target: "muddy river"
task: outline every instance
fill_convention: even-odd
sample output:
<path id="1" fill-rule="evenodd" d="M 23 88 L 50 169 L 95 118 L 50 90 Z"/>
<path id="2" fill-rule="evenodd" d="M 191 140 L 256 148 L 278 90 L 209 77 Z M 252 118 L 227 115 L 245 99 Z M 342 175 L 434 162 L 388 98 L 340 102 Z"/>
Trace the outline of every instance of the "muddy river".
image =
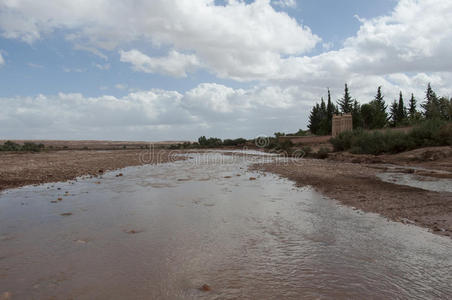
<path id="1" fill-rule="evenodd" d="M 341 205 L 309 188 L 296 188 L 292 182 L 273 175 L 249 172 L 246 167 L 251 163 L 274 158 L 254 156 L 233 156 L 220 153 L 191 154 L 189 160 L 153 166 L 132 167 L 106 174 L 99 178 L 85 178 L 74 182 L 40 185 L 5 191 L 0 196 L 0 298 L 23 299 L 286 299 L 452 299 L 452 239 L 434 235 L 422 228 L 388 221 L 378 215 L 363 213 Z"/>

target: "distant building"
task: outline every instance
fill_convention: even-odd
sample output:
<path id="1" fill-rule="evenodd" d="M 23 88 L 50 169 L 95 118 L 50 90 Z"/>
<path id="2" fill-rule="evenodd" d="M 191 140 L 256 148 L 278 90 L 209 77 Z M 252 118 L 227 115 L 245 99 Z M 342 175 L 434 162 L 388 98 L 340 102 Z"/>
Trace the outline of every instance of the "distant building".
<path id="1" fill-rule="evenodd" d="M 353 124 L 352 115 L 350 114 L 345 114 L 341 115 L 334 115 L 332 121 L 332 136 L 335 137 L 341 133 L 341 132 L 354 130 L 353 129 Z"/>

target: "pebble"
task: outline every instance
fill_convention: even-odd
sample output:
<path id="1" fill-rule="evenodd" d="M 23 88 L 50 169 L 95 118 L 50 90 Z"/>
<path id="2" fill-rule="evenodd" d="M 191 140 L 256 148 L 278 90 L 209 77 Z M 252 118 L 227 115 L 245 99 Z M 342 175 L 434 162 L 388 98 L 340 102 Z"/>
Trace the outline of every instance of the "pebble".
<path id="1" fill-rule="evenodd" d="M 206 292 L 211 291 L 211 289 L 209 285 L 205 284 L 203 284 L 199 289 L 202 291 Z"/>

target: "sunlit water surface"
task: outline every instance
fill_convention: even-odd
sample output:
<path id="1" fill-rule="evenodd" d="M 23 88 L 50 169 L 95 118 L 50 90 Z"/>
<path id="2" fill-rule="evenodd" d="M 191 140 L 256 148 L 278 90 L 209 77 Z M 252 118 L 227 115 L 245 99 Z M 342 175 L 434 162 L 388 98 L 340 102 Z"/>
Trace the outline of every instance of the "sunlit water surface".
<path id="1" fill-rule="evenodd" d="M 210 152 L 208 160 L 201 154 L 192 154 L 193 159 L 155 166 L 132 167 L 106 174 L 102 178 L 84 179 L 74 183 L 60 183 L 10 190 L 0 195 L 0 294 L 8 292 L 16 299 L 183 299 L 195 298 L 216 299 L 395 299 L 452 299 L 452 239 L 434 235 L 421 228 L 392 222 L 374 214 L 365 214 L 340 205 L 335 201 L 326 198 L 309 188 L 296 188 L 290 181 L 273 176 L 248 172 L 246 166 L 261 159 L 257 156 L 237 157 Z M 202 291 L 198 288 L 206 283 L 211 291 Z M 120 171 L 125 176 L 115 177 Z M 51 203 L 60 197 L 64 200 Z"/>

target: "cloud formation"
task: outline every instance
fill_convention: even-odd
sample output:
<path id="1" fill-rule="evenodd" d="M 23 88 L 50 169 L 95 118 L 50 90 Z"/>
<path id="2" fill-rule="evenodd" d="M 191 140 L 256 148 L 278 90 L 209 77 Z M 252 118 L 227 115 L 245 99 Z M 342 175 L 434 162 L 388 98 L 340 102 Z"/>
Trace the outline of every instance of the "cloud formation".
<path id="1" fill-rule="evenodd" d="M 213 83 L 204 83 L 184 93 L 156 89 L 131 93 L 121 98 L 110 96 L 86 97 L 81 94 L 40 95 L 33 97 L 0 98 L 0 106 L 4 108 L 0 112 L 0 136 L 7 138 L 19 137 L 28 138 L 63 138 L 69 136 L 73 138 L 99 138 L 99 132 L 103 138 L 152 140 L 185 138 L 194 140 L 199 134 L 218 135 L 218 128 L 222 128 L 222 137 L 246 136 L 252 138 L 256 131 L 271 134 L 281 118 L 287 120 L 286 129 L 305 114 L 306 108 L 296 101 L 298 91 L 288 89 L 283 91 L 278 87 L 236 89 Z M 286 95 L 282 100 L 281 93 Z"/>
<path id="2" fill-rule="evenodd" d="M 1 52 L 0 53 L 0 68 L 5 62 Z"/>
<path id="3" fill-rule="evenodd" d="M 334 100 L 339 98 L 345 82 L 350 84 L 352 96 L 363 102 L 371 101 L 377 86 L 382 85 L 388 102 L 397 96 L 400 90 L 407 96 L 413 92 L 421 101 L 427 83 L 431 82 L 438 94 L 452 97 L 452 2 L 448 0 L 399 0 L 390 14 L 369 19 L 358 18 L 362 24 L 354 36 L 348 37 L 338 50 L 331 50 L 331 43 L 319 37 L 285 13 L 276 11 L 271 5 L 293 6 L 294 1 L 257 0 L 251 3 L 235 0 L 217 6 L 213 0 L 155 0 L 119 1 L 92 0 L 88 2 L 58 1 L 0 0 L 0 32 L 4 37 L 18 39 L 31 43 L 61 29 L 76 48 L 90 51 L 100 56 L 105 52 L 119 53 L 120 62 L 129 64 L 136 72 L 164 74 L 175 77 L 186 77 L 198 69 L 205 69 L 218 77 L 248 83 L 246 88 L 238 89 L 215 83 L 215 78 L 186 92 L 155 90 L 131 93 L 121 98 L 107 96 L 92 98 L 77 94 L 62 94 L 55 96 L 20 97 L 0 100 L 6 109 L 0 113 L 0 128 L 5 132 L 27 132 L 28 137 L 48 134 L 40 127 L 45 126 L 93 137 L 110 125 L 116 129 L 119 137 L 144 138 L 152 130 L 151 138 L 178 137 L 193 138 L 200 133 L 232 137 L 242 135 L 249 137 L 258 134 L 286 130 L 295 130 L 305 125 L 310 106 L 331 88 Z M 320 43 L 325 51 L 317 55 L 308 55 Z M 171 49 L 163 56 L 151 56 L 157 50 Z M 95 111 L 104 111 L 105 117 L 96 115 Z M 0 54 L 0 65 L 4 62 Z"/>
<path id="4" fill-rule="evenodd" d="M 249 4 L 242 1 L 232 0 L 226 5 L 216 5 L 214 0 L 181 1 L 177 0 L 157 0 L 151 1 L 139 0 L 132 3 L 127 0 L 108 1 L 96 0 L 77 2 L 70 0 L 52 1 L 16 0 L 0 2 L 0 25 L 1 33 L 4 37 L 18 39 L 31 43 L 46 36 L 57 30 L 66 30 L 66 39 L 73 42 L 78 49 L 84 49 L 92 52 L 116 49 L 118 46 L 136 41 L 144 41 L 155 47 L 170 46 L 180 53 L 187 51 L 194 53 L 199 59 L 216 73 L 223 77 L 240 78 L 242 73 L 260 76 L 264 74 L 275 60 L 281 55 L 296 55 L 310 51 L 320 41 L 319 37 L 311 33 L 310 29 L 299 24 L 285 13 L 275 11 L 269 0 L 258 0 Z M 181 59 L 170 52 L 168 58 Z M 143 71 L 149 71 L 149 67 L 139 67 Z"/>
<path id="5" fill-rule="evenodd" d="M 121 62 L 130 63 L 135 71 L 140 71 L 148 73 L 160 73 L 173 76 L 174 77 L 187 77 L 187 72 L 191 71 L 201 66 L 200 63 L 195 55 L 189 55 L 180 53 L 174 50 L 170 51 L 167 57 L 150 57 L 135 49 L 134 50 L 126 51 L 121 50 L 119 53 Z"/>

